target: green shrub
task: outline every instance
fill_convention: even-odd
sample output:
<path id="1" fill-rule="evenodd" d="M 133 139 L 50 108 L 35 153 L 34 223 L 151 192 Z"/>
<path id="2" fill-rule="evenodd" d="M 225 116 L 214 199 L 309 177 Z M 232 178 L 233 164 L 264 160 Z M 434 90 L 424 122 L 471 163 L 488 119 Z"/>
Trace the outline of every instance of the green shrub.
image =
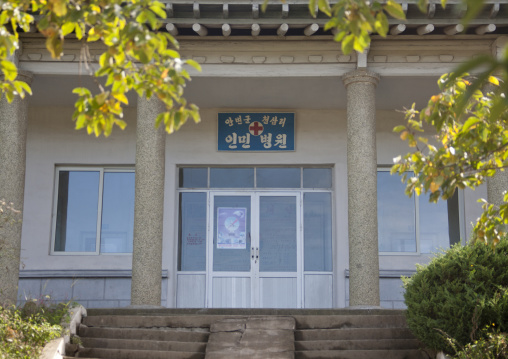
<path id="1" fill-rule="evenodd" d="M 60 324 L 67 314 L 71 303 L 48 304 L 43 301 L 32 300 L 27 302 L 23 307 L 19 308 L 12 307 L 6 308 L 0 306 L 0 359 L 29 359 L 38 358 L 41 351 L 45 344 L 51 340 L 58 337 L 62 334 L 62 328 Z"/>
<path id="2" fill-rule="evenodd" d="M 428 348 L 453 353 L 452 349 L 443 333 L 452 338 L 462 347 L 483 337 L 481 328 L 494 325 L 502 332 L 508 332 L 508 239 L 498 244 L 495 251 L 490 247 L 480 243 L 466 246 L 455 245 L 444 253 L 437 255 L 427 266 L 417 266 L 417 273 L 410 278 L 404 278 L 405 301 L 408 308 L 406 313 L 408 325 L 415 335 Z"/>
<path id="3" fill-rule="evenodd" d="M 466 347 L 456 353 L 455 358 L 460 359 L 474 359 L 478 358 L 487 359 L 508 359 L 508 335 L 505 333 L 501 333 L 497 330 L 493 330 L 489 327 L 484 333 L 483 338 L 475 341 L 466 345 Z"/>

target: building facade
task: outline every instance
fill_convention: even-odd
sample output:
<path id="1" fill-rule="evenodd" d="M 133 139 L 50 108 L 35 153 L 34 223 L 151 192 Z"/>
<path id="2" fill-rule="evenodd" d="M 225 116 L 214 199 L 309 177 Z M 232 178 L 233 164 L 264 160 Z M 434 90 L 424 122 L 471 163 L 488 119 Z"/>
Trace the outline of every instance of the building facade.
<path id="1" fill-rule="evenodd" d="M 18 66 L 25 72 L 35 94 L 28 100 L 0 104 L 1 119 L 26 124 L 17 131 L 27 135 L 10 136 L 27 156 L 23 167 L 9 174 L 24 181 L 24 189 L 9 189 L 24 198 L 18 301 L 49 296 L 54 300 L 75 300 L 89 307 L 112 307 L 147 304 L 170 307 L 329 308 L 360 306 L 404 307 L 400 276 L 413 274 L 416 263 L 427 263 L 435 252 L 457 242 L 464 243 L 481 208 L 476 199 L 487 196 L 487 187 L 459 192 L 449 201 L 430 205 L 425 197 L 405 198 L 399 177 L 388 175 L 393 158 L 410 150 L 391 130 L 405 120 L 401 110 L 415 102 L 421 108 L 437 90 L 438 77 L 480 54 L 498 54 L 506 43 L 508 1 L 492 2 L 467 31 L 460 31 L 461 4 L 452 1 L 446 9 L 434 4 L 422 15 L 411 1 L 404 5 L 408 19 L 404 24 L 392 20 L 388 38 L 374 37 L 369 51 L 362 54 L 344 55 L 330 33 L 323 32 L 325 16 L 309 17 L 304 0 L 270 5 L 265 14 L 252 1 L 167 2 L 167 29 L 179 39 L 182 56 L 197 60 L 203 68 L 186 87 L 186 98 L 201 107 L 201 124 L 188 123 L 172 136 L 153 129 L 158 103 L 132 97 L 125 114 L 127 129 L 114 131 L 110 138 L 96 138 L 74 130 L 72 87 L 93 85 L 87 75 L 80 75 L 80 43 L 69 40 L 62 61 L 52 61 L 37 33 L 23 36 Z M 93 57 L 101 50 L 91 45 Z M 14 162 L 23 164 L 23 153 Z M 0 142 L 7 154 L 7 141 Z"/>

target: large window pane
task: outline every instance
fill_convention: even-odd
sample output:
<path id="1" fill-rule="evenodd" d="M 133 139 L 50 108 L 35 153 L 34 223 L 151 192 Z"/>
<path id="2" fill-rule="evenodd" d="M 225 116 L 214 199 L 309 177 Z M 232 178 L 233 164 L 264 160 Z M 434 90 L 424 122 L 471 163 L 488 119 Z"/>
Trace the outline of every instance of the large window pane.
<path id="1" fill-rule="evenodd" d="M 331 193 L 316 193 L 308 192 L 304 194 L 304 202 L 303 206 L 304 214 L 304 271 L 332 271 L 332 225 L 331 202 Z"/>
<path id="2" fill-rule="evenodd" d="M 100 172 L 96 171 L 59 171 L 59 179 L 56 226 L 55 241 L 55 251 L 70 252 L 95 252 L 96 250 L 98 207 L 98 199 Z"/>
<path id="3" fill-rule="evenodd" d="M 179 240 L 180 244 L 179 261 L 179 271 L 206 271 L 206 208 L 207 202 L 206 193 L 180 193 L 180 227 Z"/>
<path id="4" fill-rule="evenodd" d="M 259 270 L 262 272 L 296 272 L 297 268 L 297 228 L 296 205 L 296 197 L 292 196 L 261 196 L 259 204 L 260 208 L 259 221 L 260 221 L 259 234 L 260 245 L 259 250 Z"/>
<path id="5" fill-rule="evenodd" d="M 134 218 L 134 208 L 135 176 L 134 172 L 104 172 L 103 189 L 102 216 L 101 243 L 101 252 L 106 253 L 132 253 Z"/>
<path id="6" fill-rule="evenodd" d="M 210 188 L 254 188 L 254 168 L 210 168 Z"/>
<path id="7" fill-rule="evenodd" d="M 300 168 L 256 168 L 256 184 L 258 188 L 301 188 Z"/>
<path id="8" fill-rule="evenodd" d="M 379 251 L 384 252 L 416 252 L 415 208 L 414 198 L 407 197 L 404 193 L 405 186 L 401 181 L 400 176 L 391 176 L 389 172 L 383 172 L 379 171 L 378 176 L 377 198 L 378 200 L 377 208 L 378 212 L 378 229 Z"/>
<path id="9" fill-rule="evenodd" d="M 428 195 L 422 195 L 419 199 L 419 213 L 420 225 L 419 229 L 420 235 L 420 249 L 421 253 L 433 253 L 438 252 L 440 248 L 448 248 L 450 243 L 449 236 L 448 213 L 448 207 L 447 202 L 441 200 L 436 203 L 428 203 Z"/>
<path id="10" fill-rule="evenodd" d="M 180 168 L 179 173 L 179 186 L 182 188 L 206 188 L 208 184 L 208 168 Z"/>
<path id="11" fill-rule="evenodd" d="M 303 168 L 303 188 L 332 188 L 332 173 L 331 168 Z"/>

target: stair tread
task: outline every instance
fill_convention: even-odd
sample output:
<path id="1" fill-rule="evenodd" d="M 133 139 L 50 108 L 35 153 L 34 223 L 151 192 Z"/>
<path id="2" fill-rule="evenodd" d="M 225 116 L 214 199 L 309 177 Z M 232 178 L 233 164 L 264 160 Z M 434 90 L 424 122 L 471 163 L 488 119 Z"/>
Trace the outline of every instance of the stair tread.
<path id="1" fill-rule="evenodd" d="M 188 342 L 192 343 L 197 342 L 202 342 L 206 343 L 208 340 L 209 332 L 197 331 L 182 331 L 165 328 L 152 329 L 146 328 L 106 328 L 88 327 L 84 325 L 79 325 L 79 337 L 109 338 L 116 339 L 131 339 L 135 340 L 140 339 L 147 340 L 172 341 Z"/>
<path id="2" fill-rule="evenodd" d="M 419 349 L 421 345 L 419 341 L 415 339 L 391 339 L 371 340 L 365 339 L 363 340 L 325 340 L 303 341 L 295 341 L 295 350 L 299 351 L 320 350 L 381 350 L 394 349 L 398 350 L 403 349 Z"/>
<path id="3" fill-rule="evenodd" d="M 349 329 L 317 329 L 295 330 L 295 340 L 298 341 L 321 340 L 333 340 L 378 339 L 388 339 L 392 338 L 405 339 L 415 339 L 415 338 L 411 331 L 407 328 L 387 328 L 383 329 L 377 328 L 353 328 Z"/>
<path id="4" fill-rule="evenodd" d="M 126 339 L 104 338 L 93 338 L 86 337 L 81 338 L 82 346 L 93 348 L 116 349 L 148 350 L 165 351 L 199 352 L 204 352 L 206 348 L 207 343 L 203 342 L 191 342 L 169 341 L 146 340 L 138 339 Z"/>
<path id="5" fill-rule="evenodd" d="M 83 348 L 77 353 L 77 357 L 92 358 L 122 359 L 144 359 L 148 358 L 153 359 L 203 359 L 206 355 L 203 353 L 176 351 L 160 351 L 144 350 L 122 349 L 87 348 Z"/>
<path id="6" fill-rule="evenodd" d="M 341 350 L 311 351 L 295 351 L 295 359 L 383 359 L 387 358 L 392 359 L 428 359 L 428 355 L 424 351 L 413 349 L 415 350 Z"/>

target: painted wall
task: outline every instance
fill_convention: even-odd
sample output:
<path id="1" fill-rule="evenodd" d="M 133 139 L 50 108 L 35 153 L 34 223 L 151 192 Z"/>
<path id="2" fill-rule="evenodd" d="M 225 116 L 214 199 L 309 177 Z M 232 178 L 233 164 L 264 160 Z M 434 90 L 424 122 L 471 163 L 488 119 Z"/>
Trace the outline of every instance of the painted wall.
<path id="1" fill-rule="evenodd" d="M 123 306 L 129 303 L 131 255 L 50 255 L 51 232 L 55 173 L 55 165 L 117 165 L 134 166 L 135 150 L 135 108 L 129 108 L 126 113 L 127 129 L 123 131 L 116 129 L 109 139 L 90 137 L 83 131 L 75 131 L 71 119 L 72 107 L 37 106 L 30 108 L 27 153 L 27 162 L 22 249 L 22 279 L 20 283 L 20 299 L 51 294 L 55 300 L 75 299 L 89 306 Z M 177 238 L 178 231 L 177 170 L 179 165 L 297 165 L 316 164 L 334 166 L 335 229 L 334 306 L 343 307 L 347 305 L 347 284 L 346 271 L 348 266 L 346 142 L 346 111 L 342 109 L 317 110 L 313 109 L 269 109 L 295 112 L 296 124 L 296 151 L 287 153 L 217 153 L 217 112 L 232 110 L 231 108 L 207 108 L 201 110 L 202 124 L 189 123 L 177 133 L 167 136 L 166 159 L 163 265 L 165 273 L 162 301 L 171 308 L 176 305 Z M 398 271 L 411 274 L 415 263 L 427 263 L 430 255 L 382 255 L 379 260 L 382 273 L 382 305 L 389 307 L 403 307 Z M 388 110 L 379 110 L 377 114 L 377 130 L 378 164 L 390 165 L 394 156 L 408 151 L 405 144 L 390 130 L 403 119 L 403 114 Z M 483 188 L 476 192 L 468 191 L 464 193 L 462 204 L 464 223 L 468 223 L 478 216 L 477 198 L 486 194 Z M 60 279 L 49 279 L 46 271 L 59 271 Z M 267 109 L 240 108 L 246 111 L 262 111 Z"/>

